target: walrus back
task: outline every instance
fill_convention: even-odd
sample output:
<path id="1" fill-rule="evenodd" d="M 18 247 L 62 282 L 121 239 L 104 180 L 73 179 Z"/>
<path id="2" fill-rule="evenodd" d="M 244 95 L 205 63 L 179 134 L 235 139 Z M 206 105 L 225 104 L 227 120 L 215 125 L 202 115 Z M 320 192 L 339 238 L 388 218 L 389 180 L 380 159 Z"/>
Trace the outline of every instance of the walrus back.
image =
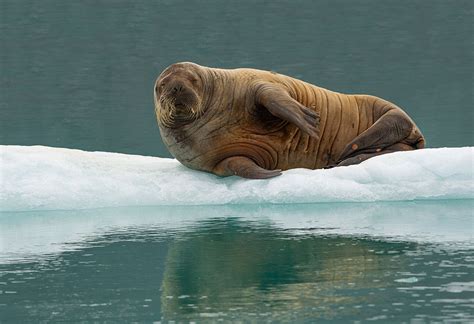
<path id="1" fill-rule="evenodd" d="M 347 95 L 316 86 L 290 77 L 282 76 L 280 82 L 289 92 L 292 97 L 303 105 L 319 113 L 320 119 L 320 130 L 319 139 L 312 138 L 295 128 L 290 132 L 291 142 L 286 144 L 288 152 L 284 155 L 290 157 L 286 163 L 290 169 L 294 164 L 307 168 L 316 169 L 335 163 L 347 143 L 369 128 L 379 115 L 374 108 L 374 104 L 378 98 L 364 95 Z"/>
<path id="2" fill-rule="evenodd" d="M 412 125 L 412 137 L 417 138 L 406 143 L 414 148 L 424 148 L 424 138 L 414 123 L 401 108 L 390 102 L 372 95 L 345 94 L 333 91 L 290 77 L 276 74 L 268 77 L 273 78 L 278 75 L 278 80 L 289 92 L 292 97 L 303 105 L 316 111 L 320 116 L 320 132 L 318 140 L 302 133 L 298 128 L 293 128 L 289 135 L 291 140 L 285 143 L 285 151 L 283 155 L 288 157 L 281 167 L 285 169 L 295 166 L 316 169 L 335 164 L 348 144 L 371 127 L 383 116 L 389 111 L 396 111 Z"/>

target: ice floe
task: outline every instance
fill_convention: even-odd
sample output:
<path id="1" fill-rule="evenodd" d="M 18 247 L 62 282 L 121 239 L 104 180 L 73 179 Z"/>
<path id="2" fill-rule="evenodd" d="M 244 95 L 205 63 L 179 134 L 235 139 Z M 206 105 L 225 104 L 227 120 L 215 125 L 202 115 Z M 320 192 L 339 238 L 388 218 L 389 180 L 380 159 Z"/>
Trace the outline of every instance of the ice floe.
<path id="1" fill-rule="evenodd" d="M 188 169 L 175 160 L 163 158 L 100 152 L 88 152 L 79 150 L 38 146 L 0 146 L 0 169 L 1 173 L 0 210 L 9 211 L 76 209 L 128 206 L 255 204 L 282 204 L 336 202 L 362 202 L 452 199 L 474 199 L 473 163 L 474 147 L 427 149 L 383 155 L 369 160 L 359 165 L 322 170 L 293 169 L 285 172 L 282 176 L 267 180 L 248 180 L 235 177 L 222 178 L 206 173 Z"/>

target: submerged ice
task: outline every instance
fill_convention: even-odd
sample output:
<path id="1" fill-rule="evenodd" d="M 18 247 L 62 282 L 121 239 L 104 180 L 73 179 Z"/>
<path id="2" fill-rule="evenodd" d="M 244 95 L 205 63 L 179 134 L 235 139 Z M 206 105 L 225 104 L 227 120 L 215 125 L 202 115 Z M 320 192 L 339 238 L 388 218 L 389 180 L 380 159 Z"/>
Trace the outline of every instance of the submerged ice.
<path id="1" fill-rule="evenodd" d="M 474 200 L 424 200 L 426 201 L 399 202 L 353 203 L 240 205 L 200 206 L 144 206 L 75 210 L 38 211 L 32 212 L 0 212 L 0 264 L 44 259 L 67 251 L 80 249 L 95 242 L 101 242 L 130 233 L 133 239 L 160 237 L 197 237 L 200 229 L 213 233 L 218 232 L 208 230 L 211 224 L 226 222 L 248 225 L 256 231 L 279 233 L 285 233 L 285 239 L 289 237 L 295 238 L 309 236 L 360 237 L 391 242 L 414 242 L 422 244 L 426 243 L 445 251 L 474 250 L 474 233 L 472 229 L 472 211 L 474 207 Z"/>
<path id="2" fill-rule="evenodd" d="M 209 174 L 188 169 L 175 160 L 162 158 L 100 152 L 87 152 L 78 150 L 36 146 L 0 146 L 1 153 L 0 164 L 1 178 L 0 209 L 6 211 L 97 208 L 102 207 L 158 205 L 217 205 L 227 204 L 351 202 L 396 201 L 430 199 L 474 199 L 473 165 L 474 147 L 428 149 L 384 155 L 369 160 L 359 165 L 323 170 L 294 169 L 285 172 L 282 176 L 267 180 L 248 180 L 235 177 L 222 178 Z"/>

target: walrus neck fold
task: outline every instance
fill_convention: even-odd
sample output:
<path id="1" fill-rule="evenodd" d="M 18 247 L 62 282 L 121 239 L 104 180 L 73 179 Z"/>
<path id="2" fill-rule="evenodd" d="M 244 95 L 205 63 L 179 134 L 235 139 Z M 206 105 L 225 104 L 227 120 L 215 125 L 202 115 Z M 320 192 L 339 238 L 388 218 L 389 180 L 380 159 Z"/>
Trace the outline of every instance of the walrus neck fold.
<path id="1" fill-rule="evenodd" d="M 211 107 L 215 100 L 214 96 L 215 90 L 215 81 L 214 77 L 211 75 L 214 72 L 207 68 L 204 69 L 205 73 L 204 72 L 202 76 L 203 80 L 203 94 L 202 109 L 202 113 L 205 114 L 209 109 L 209 107 Z"/>
<path id="2" fill-rule="evenodd" d="M 203 76 L 205 80 L 204 95 L 203 106 L 207 109 L 212 107 L 215 105 L 222 105 L 222 96 L 216 96 L 215 94 L 229 88 L 233 88 L 234 87 L 229 87 L 233 80 L 227 75 L 231 72 L 225 70 L 205 68 L 205 72 Z M 230 93 L 227 95 L 231 95 Z"/>

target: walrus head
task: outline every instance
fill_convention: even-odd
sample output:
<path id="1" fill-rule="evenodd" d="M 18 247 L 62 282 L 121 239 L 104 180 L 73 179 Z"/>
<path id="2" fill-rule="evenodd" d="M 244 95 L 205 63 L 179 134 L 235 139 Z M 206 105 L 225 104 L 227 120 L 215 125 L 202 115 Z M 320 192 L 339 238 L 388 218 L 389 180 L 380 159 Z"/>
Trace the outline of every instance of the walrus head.
<path id="1" fill-rule="evenodd" d="M 159 124 L 167 128 L 177 128 L 192 122 L 201 116 L 203 112 L 202 100 L 204 89 L 204 83 L 202 69 L 199 65 L 192 63 L 177 63 L 170 66 L 163 71 L 158 78 L 155 84 L 154 92 L 156 116 Z"/>

